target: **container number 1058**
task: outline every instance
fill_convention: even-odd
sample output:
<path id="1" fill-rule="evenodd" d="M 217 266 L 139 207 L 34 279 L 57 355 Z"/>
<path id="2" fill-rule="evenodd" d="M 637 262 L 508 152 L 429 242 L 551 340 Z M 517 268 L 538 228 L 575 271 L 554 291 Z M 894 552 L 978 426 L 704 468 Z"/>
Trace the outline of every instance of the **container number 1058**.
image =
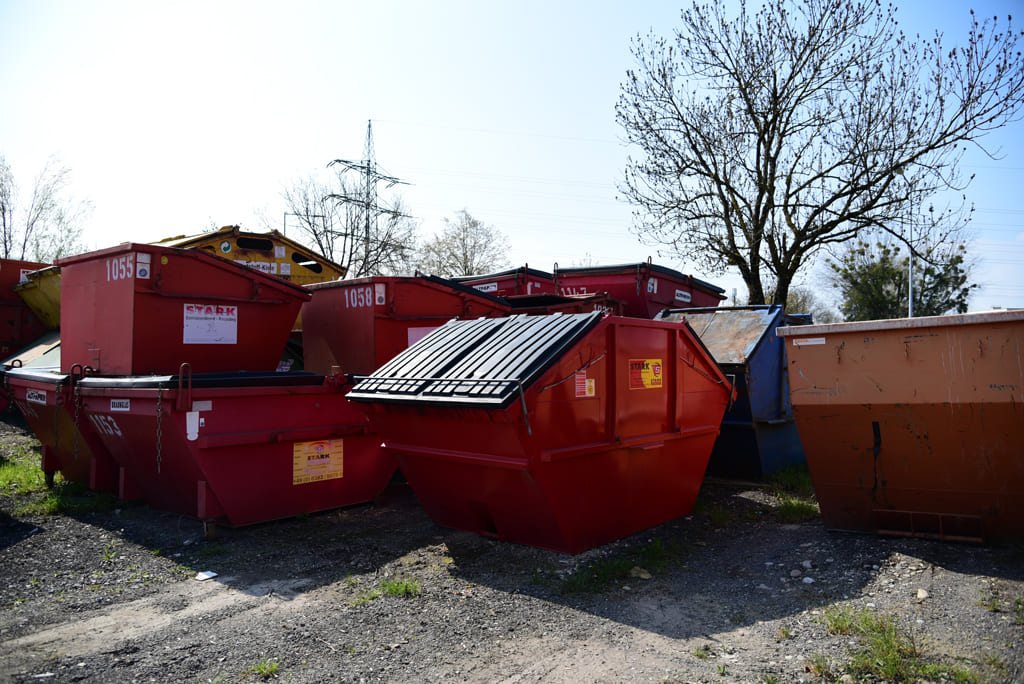
<path id="1" fill-rule="evenodd" d="M 131 279 L 134 274 L 134 261 L 132 255 L 123 255 L 123 256 L 112 258 L 106 260 L 106 269 L 107 281 L 113 281 Z"/>
<path id="2" fill-rule="evenodd" d="M 373 295 L 371 286 L 347 288 L 345 288 L 345 302 L 346 308 L 368 307 L 373 305 Z"/>

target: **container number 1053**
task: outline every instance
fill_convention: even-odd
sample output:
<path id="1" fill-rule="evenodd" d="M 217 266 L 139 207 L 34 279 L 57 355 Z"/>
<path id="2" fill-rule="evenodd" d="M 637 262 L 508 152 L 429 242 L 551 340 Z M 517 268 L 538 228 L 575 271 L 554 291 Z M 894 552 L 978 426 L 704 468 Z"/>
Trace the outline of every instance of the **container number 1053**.
<path id="1" fill-rule="evenodd" d="M 113 281 L 131 279 L 134 274 L 134 261 L 132 255 L 123 255 L 123 256 L 112 258 L 106 260 L 106 269 L 107 281 Z"/>
<path id="2" fill-rule="evenodd" d="M 373 295 L 371 286 L 347 288 L 345 288 L 345 302 L 346 308 L 368 307 L 373 305 Z"/>

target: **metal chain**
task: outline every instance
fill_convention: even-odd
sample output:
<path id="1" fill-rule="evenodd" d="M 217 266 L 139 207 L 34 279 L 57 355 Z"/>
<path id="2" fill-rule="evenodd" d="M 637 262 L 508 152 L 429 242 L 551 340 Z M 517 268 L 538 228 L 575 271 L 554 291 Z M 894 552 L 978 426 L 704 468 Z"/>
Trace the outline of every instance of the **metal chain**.
<path id="1" fill-rule="evenodd" d="M 156 411 L 157 420 L 156 433 L 156 456 L 157 474 L 161 474 L 162 456 L 162 388 L 159 388 L 158 391 Z"/>
<path id="2" fill-rule="evenodd" d="M 80 384 L 75 382 L 74 389 L 74 431 L 73 448 L 74 460 L 77 461 L 79 448 L 79 427 L 81 403 Z"/>

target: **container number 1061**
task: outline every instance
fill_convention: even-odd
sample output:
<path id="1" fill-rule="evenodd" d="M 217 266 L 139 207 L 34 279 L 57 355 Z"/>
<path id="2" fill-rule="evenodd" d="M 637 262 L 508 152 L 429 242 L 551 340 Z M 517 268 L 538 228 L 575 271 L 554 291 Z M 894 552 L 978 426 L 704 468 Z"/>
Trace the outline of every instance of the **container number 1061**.
<path id="1" fill-rule="evenodd" d="M 127 280 L 132 278 L 134 274 L 134 261 L 132 255 L 123 255 L 123 256 L 112 258 L 106 260 L 106 269 L 107 281 Z"/>

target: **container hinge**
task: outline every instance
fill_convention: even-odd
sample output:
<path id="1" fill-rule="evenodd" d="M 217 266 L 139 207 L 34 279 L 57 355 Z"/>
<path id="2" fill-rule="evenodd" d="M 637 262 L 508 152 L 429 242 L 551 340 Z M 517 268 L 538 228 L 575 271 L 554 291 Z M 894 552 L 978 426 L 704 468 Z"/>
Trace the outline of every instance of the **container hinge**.
<path id="1" fill-rule="evenodd" d="M 161 474 L 162 458 L 162 400 L 163 388 L 158 388 L 157 396 L 156 411 L 157 424 L 156 425 L 156 464 L 157 474 Z"/>

